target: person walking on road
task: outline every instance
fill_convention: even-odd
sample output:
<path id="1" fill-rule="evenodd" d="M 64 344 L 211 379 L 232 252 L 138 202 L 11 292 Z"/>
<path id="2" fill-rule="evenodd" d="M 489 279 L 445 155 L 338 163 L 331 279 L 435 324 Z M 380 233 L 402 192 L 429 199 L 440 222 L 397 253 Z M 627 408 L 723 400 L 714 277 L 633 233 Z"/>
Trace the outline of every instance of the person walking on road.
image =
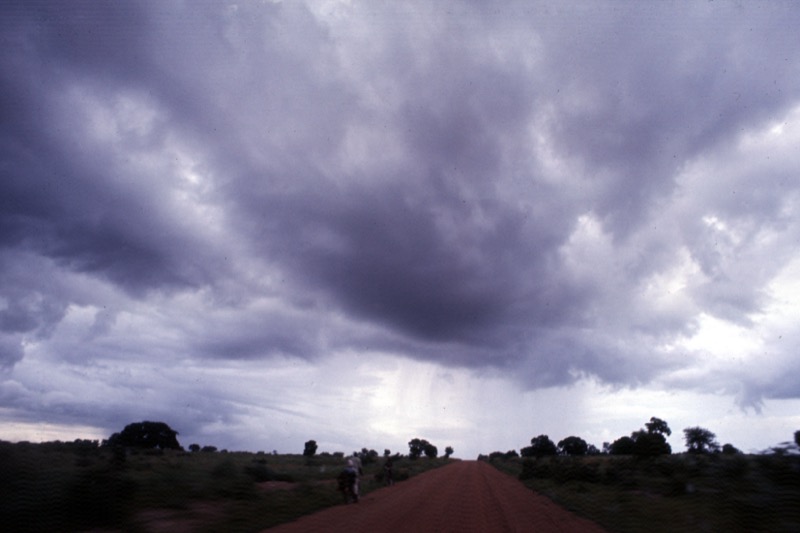
<path id="1" fill-rule="evenodd" d="M 391 486 L 394 483 L 393 478 L 393 466 L 391 458 L 387 457 L 383 467 L 383 475 L 384 481 L 387 486 Z"/>
<path id="2" fill-rule="evenodd" d="M 348 459 L 345 469 L 341 472 L 338 478 L 339 484 L 339 489 L 344 493 L 345 503 L 358 503 L 360 496 L 360 478 L 363 472 L 361 466 L 361 462 L 359 458 L 354 456 Z"/>

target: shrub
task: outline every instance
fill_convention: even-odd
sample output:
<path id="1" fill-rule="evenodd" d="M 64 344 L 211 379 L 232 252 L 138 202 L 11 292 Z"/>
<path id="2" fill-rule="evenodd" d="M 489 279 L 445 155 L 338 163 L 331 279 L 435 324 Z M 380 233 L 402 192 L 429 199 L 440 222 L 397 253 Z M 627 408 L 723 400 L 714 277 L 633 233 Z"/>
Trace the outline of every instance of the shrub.
<path id="1" fill-rule="evenodd" d="M 119 446 L 148 449 L 154 448 L 163 449 L 182 449 L 177 439 L 178 432 L 175 431 L 166 424 L 162 422 L 143 421 L 141 422 L 129 424 L 119 433 L 114 433 L 103 445 L 112 447 Z"/>
<path id="2" fill-rule="evenodd" d="M 552 478 L 554 471 L 551 461 L 526 459 L 522 463 L 522 470 L 518 477 L 521 480 L 537 478 Z"/>
<path id="3" fill-rule="evenodd" d="M 310 440 L 305 443 L 304 448 L 303 455 L 307 457 L 313 457 L 316 453 L 318 446 L 315 440 Z"/>

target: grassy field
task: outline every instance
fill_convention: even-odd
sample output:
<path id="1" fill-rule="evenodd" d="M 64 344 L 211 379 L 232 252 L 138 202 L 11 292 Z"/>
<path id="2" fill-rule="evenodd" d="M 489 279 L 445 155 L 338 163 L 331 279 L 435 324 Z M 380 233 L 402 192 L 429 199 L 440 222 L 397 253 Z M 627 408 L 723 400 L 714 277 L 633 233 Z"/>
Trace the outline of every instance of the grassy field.
<path id="1" fill-rule="evenodd" d="M 555 457 L 536 459 L 498 458 L 491 461 L 494 466 L 520 479 L 528 486 L 578 514 L 596 522 L 613 532 L 672 532 L 676 531 L 743 532 L 800 532 L 800 457 L 769 455 L 701 455 L 675 454 L 651 458 L 640 458 L 621 456 Z"/>
<path id="2" fill-rule="evenodd" d="M 143 531 L 168 530 L 189 525 L 193 531 L 257 531 L 342 502 L 335 479 L 343 467 L 345 459 L 329 455 L 307 458 L 300 455 L 276 455 L 242 452 L 215 452 L 145 451 L 118 453 L 86 443 L 9 443 L 0 441 L 0 523 L 5 531 Z M 401 459 L 394 460 L 395 479 L 399 481 L 447 463 L 446 459 Z M 362 495 L 384 485 L 375 477 L 381 474 L 383 458 L 365 466 L 362 481 Z"/>

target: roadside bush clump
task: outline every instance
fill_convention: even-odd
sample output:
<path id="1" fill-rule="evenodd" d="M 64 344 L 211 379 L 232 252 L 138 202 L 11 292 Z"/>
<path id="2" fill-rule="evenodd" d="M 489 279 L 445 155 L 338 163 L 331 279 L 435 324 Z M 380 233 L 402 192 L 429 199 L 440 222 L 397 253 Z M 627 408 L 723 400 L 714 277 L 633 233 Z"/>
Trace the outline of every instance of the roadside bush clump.
<path id="1" fill-rule="evenodd" d="M 550 457 L 552 458 L 526 459 L 522 461 L 522 469 L 519 475 L 519 480 L 534 479 L 551 479 L 558 483 L 567 483 L 573 481 L 595 483 L 601 480 L 600 464 L 570 457 Z"/>
<path id="2" fill-rule="evenodd" d="M 246 466 L 243 471 L 256 483 L 274 481 L 290 482 L 294 482 L 294 478 L 290 474 L 277 473 L 261 462 L 255 464 Z"/>
<path id="3" fill-rule="evenodd" d="M 562 461 L 556 472 L 556 480 L 563 483 L 573 481 L 594 483 L 599 480 L 598 463 L 583 461 Z"/>
<path id="4" fill-rule="evenodd" d="M 196 502 L 215 509 L 214 516 L 202 516 L 204 531 L 258 531 L 341 502 L 341 495 L 336 489 L 335 478 L 344 466 L 343 454 L 315 458 L 316 465 L 308 466 L 302 455 L 272 455 L 243 452 L 213 453 L 188 453 L 181 450 L 164 449 L 162 453 L 152 454 L 140 449 L 117 446 L 98 446 L 94 443 L 7 443 L 0 440 L 0 495 L 0 522 L 4 530 L 17 532 L 68 531 L 151 531 L 152 510 L 161 510 L 179 523 L 174 530 L 197 530 Z M 449 463 L 438 459 L 410 461 L 406 458 L 393 458 L 395 481 L 400 482 L 428 470 Z M 372 478 L 384 468 L 380 460 L 364 466 L 362 493 L 366 494 L 383 486 Z M 295 483 L 287 491 L 258 485 L 268 481 L 281 481 Z"/>
<path id="5" fill-rule="evenodd" d="M 777 485 L 785 487 L 800 487 L 800 457 L 794 457 L 779 455 L 772 455 L 770 456 L 761 456 L 758 461 L 760 467 L 768 479 Z"/>
<path id="6" fill-rule="evenodd" d="M 252 478 L 243 471 L 240 471 L 234 461 L 230 459 L 226 459 L 214 467 L 211 472 L 211 476 L 215 483 L 214 491 L 218 497 L 238 499 L 253 499 L 256 495 L 256 491 Z"/>
<path id="7" fill-rule="evenodd" d="M 553 477 L 554 470 L 551 462 L 545 459 L 538 460 L 532 459 L 525 459 L 522 463 L 522 469 L 518 479 L 523 480 L 537 478 L 545 479 Z"/>
<path id="8" fill-rule="evenodd" d="M 732 455 L 725 458 L 725 459 L 721 465 L 721 470 L 722 474 L 726 479 L 733 480 L 738 480 L 743 478 L 748 471 L 748 467 L 749 461 L 744 455 Z"/>
<path id="9" fill-rule="evenodd" d="M 127 514 L 126 503 L 131 501 L 137 489 L 137 484 L 132 480 L 122 476 L 116 475 L 111 472 L 85 470 L 76 475 L 66 488 L 66 501 L 64 522 L 76 529 L 119 524 Z"/>
<path id="10" fill-rule="evenodd" d="M 275 473 L 269 468 L 263 464 L 253 464 L 245 467 L 245 473 L 251 477 L 255 482 L 262 482 L 273 481 L 275 478 Z"/>

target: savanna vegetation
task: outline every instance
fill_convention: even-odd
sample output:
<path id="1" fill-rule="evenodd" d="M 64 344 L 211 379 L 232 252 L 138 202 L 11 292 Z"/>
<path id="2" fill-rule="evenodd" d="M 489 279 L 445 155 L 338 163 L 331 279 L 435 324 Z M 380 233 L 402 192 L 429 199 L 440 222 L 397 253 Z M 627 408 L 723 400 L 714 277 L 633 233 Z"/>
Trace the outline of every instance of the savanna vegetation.
<path id="1" fill-rule="evenodd" d="M 258 531 L 343 502 L 336 480 L 345 463 L 345 453 L 320 452 L 314 439 L 298 445 L 298 454 L 218 451 L 215 446 L 190 444 L 187 451 L 177 442 L 177 433 L 163 423 L 143 422 L 130 425 L 103 442 L 83 440 L 35 444 L 0 442 L 0 523 L 5 531 L 76 531 L 99 530 L 149 531 L 167 529 L 201 531 Z M 664 437 L 672 433 L 666 421 L 653 417 L 644 427 L 603 446 L 602 450 L 573 435 L 554 443 L 546 434 L 532 438 L 529 446 L 479 457 L 563 506 L 615 532 L 654 531 L 800 531 L 800 431 L 794 433 L 794 442 L 786 442 L 758 454 L 743 454 L 731 444 L 719 445 L 713 432 L 699 426 L 683 429 L 686 451 L 673 454 Z M 368 449 L 352 452 L 363 463 L 362 495 L 384 486 L 384 463 L 391 457 L 395 482 L 446 464 L 453 448 L 446 447 L 443 459 L 438 457 L 438 448 L 423 438 L 410 439 L 408 455 Z"/>
<path id="2" fill-rule="evenodd" d="M 497 468 L 521 479 L 526 486 L 543 494 L 562 506 L 615 532 L 663 531 L 790 532 L 800 531 L 800 457 L 784 455 L 709 454 L 705 455 L 684 453 L 652 457 L 597 455 L 593 456 L 553 456 L 535 459 L 498 457 L 490 460 Z"/>
<path id="3" fill-rule="evenodd" d="M 102 530 L 149 531 L 160 528 L 200 531 L 258 531 L 334 505 L 342 504 L 343 499 L 335 480 L 345 462 L 345 453 L 316 453 L 316 442 L 310 441 L 295 454 L 285 454 L 217 451 L 213 446 L 190 445 L 190 452 L 172 444 L 175 435 L 161 426 L 148 423 L 120 433 L 103 442 L 82 440 L 72 442 L 22 443 L 0 442 L 0 523 L 5 531 L 25 532 Z M 392 459 L 394 482 L 401 482 L 424 471 L 446 464 L 448 460 L 428 457 L 414 459 L 387 451 L 383 455 Z M 362 457 L 363 471 L 361 489 L 363 495 L 383 486 L 383 460 L 373 451 L 364 449 L 356 454 Z M 137 430 L 145 430 L 150 437 L 143 439 Z"/>
<path id="4" fill-rule="evenodd" d="M 576 437 L 569 437 L 555 444 L 545 435 L 535 436 L 519 455 L 513 450 L 480 456 L 499 469 L 520 479 L 525 485 L 578 514 L 596 522 L 613 532 L 705 531 L 788 532 L 800 531 L 800 432 L 794 433 L 794 443 L 786 442 L 758 454 L 743 454 L 731 444 L 719 445 L 713 432 L 699 426 L 683 429 L 686 452 L 673 454 L 663 437 L 672 433 L 664 420 L 652 418 L 645 428 L 604 446 L 604 451 L 592 450 Z"/>

